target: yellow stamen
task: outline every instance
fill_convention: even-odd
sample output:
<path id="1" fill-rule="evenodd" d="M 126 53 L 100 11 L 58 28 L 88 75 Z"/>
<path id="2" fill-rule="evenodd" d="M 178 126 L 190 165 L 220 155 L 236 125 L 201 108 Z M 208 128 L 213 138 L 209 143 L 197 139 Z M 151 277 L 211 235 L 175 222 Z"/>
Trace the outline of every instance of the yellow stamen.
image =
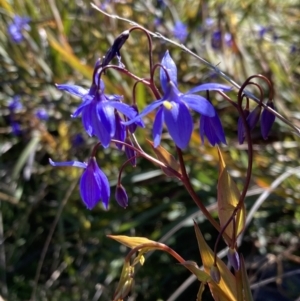
<path id="1" fill-rule="evenodd" d="M 171 102 L 167 101 L 164 101 L 163 104 L 166 109 L 171 110 L 172 109 L 172 105 Z"/>

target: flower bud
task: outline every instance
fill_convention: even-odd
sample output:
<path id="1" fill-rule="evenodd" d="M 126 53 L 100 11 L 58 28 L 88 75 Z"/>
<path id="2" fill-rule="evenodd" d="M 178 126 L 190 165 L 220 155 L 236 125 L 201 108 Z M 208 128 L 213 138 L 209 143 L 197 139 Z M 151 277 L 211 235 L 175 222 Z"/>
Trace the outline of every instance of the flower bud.
<path id="1" fill-rule="evenodd" d="M 261 106 L 259 105 L 248 115 L 247 120 L 247 121 L 250 131 L 252 131 L 256 125 L 259 120 L 260 115 L 261 111 Z"/>
<path id="2" fill-rule="evenodd" d="M 133 123 L 129 125 L 128 128 L 131 133 L 134 133 L 135 132 L 137 127 L 137 123 Z M 139 113 L 138 109 L 136 105 L 131 105 L 132 108 L 136 111 L 136 115 L 140 114 Z"/>
<path id="3" fill-rule="evenodd" d="M 128 197 L 125 188 L 121 185 L 117 185 L 115 195 L 115 197 L 119 205 L 125 209 L 128 205 Z"/>
<path id="4" fill-rule="evenodd" d="M 213 265 L 210 270 L 210 275 L 213 280 L 217 283 L 219 283 L 221 278 L 220 272 L 217 266 L 215 265 Z"/>
<path id="5" fill-rule="evenodd" d="M 132 148 L 125 146 L 125 152 L 128 159 L 133 158 L 130 161 L 130 162 L 135 168 L 136 164 L 136 153 Z M 133 144 L 130 138 L 128 137 L 126 137 L 125 142 L 128 144 L 133 146 Z"/>
<path id="6" fill-rule="evenodd" d="M 238 120 L 238 138 L 239 144 L 243 144 L 243 143 L 245 139 L 245 130 L 243 120 L 241 116 L 240 116 Z M 247 118 L 249 114 L 249 109 L 244 109 L 246 110 L 243 110 L 244 115 L 246 119 L 247 119 Z"/>
<path id="7" fill-rule="evenodd" d="M 275 115 L 267 110 L 268 109 L 264 109 L 262 113 L 261 120 L 261 132 L 262 136 L 265 140 L 267 139 L 272 126 L 275 120 Z M 268 102 L 267 104 L 270 108 L 274 109 L 274 103 L 272 102 Z"/>
<path id="8" fill-rule="evenodd" d="M 239 256 L 236 250 L 235 249 L 229 248 L 228 251 L 228 255 L 227 253 L 228 259 L 230 263 L 236 272 L 237 271 L 240 269 L 240 261 Z"/>

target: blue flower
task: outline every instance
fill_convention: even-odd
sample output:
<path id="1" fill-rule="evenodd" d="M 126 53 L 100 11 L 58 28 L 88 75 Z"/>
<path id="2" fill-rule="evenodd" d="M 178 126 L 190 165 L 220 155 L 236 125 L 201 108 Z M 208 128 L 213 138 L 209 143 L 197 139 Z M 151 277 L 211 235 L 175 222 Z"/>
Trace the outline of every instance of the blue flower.
<path id="1" fill-rule="evenodd" d="M 188 35 L 187 26 L 182 22 L 178 20 L 179 21 L 176 21 L 173 29 L 173 33 L 174 37 L 178 39 L 181 43 L 184 43 Z"/>
<path id="2" fill-rule="evenodd" d="M 15 112 L 17 110 L 21 110 L 23 107 L 22 103 L 20 101 L 20 96 L 15 96 L 9 101 L 8 106 L 8 107 L 11 113 Z"/>
<path id="3" fill-rule="evenodd" d="M 72 117 L 76 117 L 82 114 L 82 122 L 85 129 L 89 136 L 97 136 L 104 148 L 108 147 L 111 140 L 115 136 L 119 126 L 119 124 L 117 125 L 115 110 L 119 111 L 129 119 L 133 118 L 137 115 L 137 111 L 132 107 L 121 102 L 123 97 L 118 95 L 108 95 L 104 94 L 104 84 L 101 78 L 98 85 L 95 80 L 88 91 L 80 86 L 67 84 L 56 85 L 58 89 L 64 90 L 76 96 L 82 97 L 82 103 L 73 114 Z M 137 124 L 143 127 L 143 123 L 136 119 Z"/>
<path id="4" fill-rule="evenodd" d="M 213 49 L 217 50 L 221 49 L 222 43 L 222 34 L 221 30 L 217 30 L 213 31 L 213 32 L 211 36 L 211 45 Z"/>
<path id="5" fill-rule="evenodd" d="M 7 30 L 9 35 L 13 42 L 18 43 L 22 42 L 24 38 L 24 36 L 22 32 L 24 30 L 29 30 L 30 28 L 30 26 L 28 25 L 31 19 L 27 17 L 21 17 L 16 15 L 13 19 L 13 21 L 8 25 L 8 29 Z"/>
<path id="6" fill-rule="evenodd" d="M 213 83 L 209 83 L 197 86 L 186 93 L 183 93 L 178 90 L 177 83 L 177 68 L 168 51 L 167 51 L 161 63 L 167 71 L 168 77 L 165 71 L 161 68 L 160 75 L 160 80 L 162 89 L 164 93 L 163 97 L 147 106 L 137 117 L 128 122 L 123 123 L 126 125 L 133 123 L 138 117 L 142 117 L 146 115 L 150 112 L 158 108 L 155 118 L 153 128 L 153 132 L 154 146 L 157 147 L 160 143 L 163 126 L 164 121 L 172 138 L 178 147 L 182 149 L 186 148 L 190 140 L 193 129 L 193 121 L 189 109 L 192 109 L 201 114 L 208 117 L 215 117 L 215 110 L 211 103 L 205 98 L 201 96 L 192 94 L 197 92 L 210 90 L 221 91 L 226 91 L 231 90 L 231 88 L 221 84 Z"/>
<path id="7" fill-rule="evenodd" d="M 43 108 L 40 108 L 36 110 L 35 113 L 36 117 L 37 117 L 41 120 L 45 120 L 45 121 L 49 119 L 49 116 L 47 111 Z"/>
<path id="8" fill-rule="evenodd" d="M 60 166 L 72 166 L 85 169 L 83 173 L 80 180 L 80 193 L 83 201 L 86 206 L 90 210 L 94 208 L 97 203 L 101 200 L 106 210 L 108 206 L 110 195 L 110 187 L 109 182 L 105 174 L 101 170 L 98 166 L 95 157 L 91 157 L 88 162 L 88 164 L 81 162 L 77 161 L 61 162 L 55 162 L 49 159 L 50 164 L 55 167 Z"/>

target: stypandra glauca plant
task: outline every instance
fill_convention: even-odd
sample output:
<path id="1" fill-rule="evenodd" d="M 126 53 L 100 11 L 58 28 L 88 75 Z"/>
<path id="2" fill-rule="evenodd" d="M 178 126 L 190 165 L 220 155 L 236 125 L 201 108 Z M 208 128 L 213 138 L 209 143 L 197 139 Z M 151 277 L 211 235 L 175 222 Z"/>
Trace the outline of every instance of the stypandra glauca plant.
<path id="1" fill-rule="evenodd" d="M 54 166 L 72 166 L 84 169 L 80 181 L 80 193 L 85 206 L 91 210 L 101 201 L 105 209 L 108 209 L 111 191 L 108 179 L 99 166 L 95 155 L 103 148 L 116 147 L 125 153 L 127 158 L 121 167 L 115 192 L 115 199 L 121 207 L 126 208 L 129 204 L 126 188 L 121 184 L 122 172 L 127 165 L 136 166 L 142 158 L 160 167 L 166 176 L 175 178 L 186 190 L 195 204 L 211 224 L 219 233 L 213 250 L 208 246 L 197 224 L 194 221 L 194 228 L 202 261 L 203 269 L 197 263 L 183 258 L 174 250 L 167 245 L 142 237 L 133 237 L 112 235 L 108 236 L 131 249 L 125 259 L 119 283 L 112 300 L 122 300 L 129 294 L 133 284 L 137 265 L 143 265 L 145 260 L 144 254 L 154 250 L 166 252 L 185 268 L 195 275 L 199 282 L 199 291 L 196 298 L 201 301 L 204 288 L 208 286 L 214 299 L 219 301 L 252 300 L 251 292 L 243 258 L 239 252 L 239 237 L 243 232 L 246 218 L 245 199 L 252 173 L 253 151 L 251 132 L 260 119 L 262 138 L 267 138 L 276 116 L 283 119 L 274 109 L 273 90 L 271 82 L 263 75 L 252 75 L 239 87 L 218 69 L 213 68 L 222 78 L 230 82 L 230 85 L 211 82 L 198 85 L 187 91 L 181 91 L 177 83 L 177 65 L 168 49 L 160 62 L 154 62 L 152 53 L 153 37 L 165 39 L 161 36 L 150 32 L 136 23 L 118 36 L 102 58 L 95 63 L 91 86 L 88 90 L 72 84 L 57 84 L 57 88 L 81 98 L 82 102 L 71 117 L 81 117 L 83 128 L 90 137 L 95 136 L 99 141 L 92 149 L 90 157 L 84 162 L 73 161 L 63 162 L 56 162 L 50 159 L 50 164 Z M 183 153 L 189 151 L 189 144 L 194 128 L 194 119 L 200 119 L 199 134 L 203 143 L 206 138 L 211 146 L 217 148 L 219 160 L 219 174 L 216 180 L 217 188 L 218 222 L 211 214 L 198 197 L 189 178 Z M 220 119 L 211 101 L 216 93 L 220 95 L 234 107 L 239 118 L 237 126 L 239 144 L 247 143 L 248 168 L 242 189 L 240 190 L 229 173 L 219 145 L 226 144 L 226 136 Z M 121 59 L 122 48 L 134 30 L 146 35 L 148 42 L 149 74 L 142 78 L 136 75 L 124 65 Z M 105 93 L 105 86 L 102 78 L 112 69 L 134 80 L 131 99 L 125 99 L 120 95 L 109 95 Z M 138 127 L 145 128 L 143 119 L 151 112 L 155 113 L 154 121 L 152 125 L 152 139 L 147 140 L 153 151 L 154 156 L 144 151 L 134 133 Z M 153 96 L 146 107 L 140 108 L 136 99 L 136 85 L 144 85 L 151 91 Z M 221 239 L 228 245 L 227 255 L 231 269 L 216 255 Z M 163 131 L 167 131 L 174 146 L 174 155 L 160 145 Z M 262 82 L 269 87 L 268 99 L 265 104 Z M 254 87 L 258 92 L 256 97 L 247 91 L 247 87 Z M 195 56 L 190 50 L 171 41 L 175 45 Z M 256 107 L 251 110 L 250 101 L 256 102 Z M 159 74 L 159 84 L 154 78 Z M 207 65 L 207 61 L 201 60 Z"/>

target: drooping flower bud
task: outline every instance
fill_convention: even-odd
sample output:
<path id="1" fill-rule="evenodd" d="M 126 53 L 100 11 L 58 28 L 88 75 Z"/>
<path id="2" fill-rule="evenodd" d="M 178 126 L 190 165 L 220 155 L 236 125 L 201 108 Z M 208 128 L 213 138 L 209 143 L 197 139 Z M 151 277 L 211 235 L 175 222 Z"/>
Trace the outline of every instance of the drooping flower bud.
<path id="1" fill-rule="evenodd" d="M 228 255 L 227 253 L 228 259 L 230 263 L 236 272 L 237 271 L 240 269 L 240 261 L 239 256 L 236 250 L 235 249 L 229 248 L 228 251 Z"/>
<path id="2" fill-rule="evenodd" d="M 130 162 L 135 168 L 136 164 L 136 153 L 132 148 L 125 146 L 125 152 L 128 159 L 133 158 L 130 161 Z M 133 144 L 130 138 L 128 137 L 126 137 L 125 142 L 128 144 L 133 146 Z"/>
<path id="3" fill-rule="evenodd" d="M 117 185 L 115 195 L 116 200 L 120 206 L 124 208 L 125 209 L 128 205 L 128 196 L 125 189 L 122 185 Z"/>
<path id="4" fill-rule="evenodd" d="M 213 280 L 217 283 L 219 283 L 221 278 L 220 272 L 217 266 L 215 265 L 213 265 L 210 270 L 210 275 Z"/>
<path id="5" fill-rule="evenodd" d="M 243 144 L 243 143 L 245 139 L 245 129 L 242 117 L 240 116 L 238 120 L 238 138 L 239 144 Z M 247 119 L 247 118 L 249 114 L 249 109 L 247 108 L 244 110 L 243 111 L 244 115 L 246 119 Z"/>
<path id="6" fill-rule="evenodd" d="M 251 112 L 250 113 L 247 118 L 247 122 L 249 126 L 251 132 L 253 130 L 259 120 L 261 111 L 261 106 L 259 105 Z"/>
<path id="7" fill-rule="evenodd" d="M 261 120 L 261 132 L 262 136 L 265 140 L 267 139 L 272 126 L 275 120 L 275 115 L 267 110 L 268 109 L 264 109 L 262 113 Z M 274 103 L 272 102 L 268 102 L 267 104 L 270 108 L 274 109 Z"/>

